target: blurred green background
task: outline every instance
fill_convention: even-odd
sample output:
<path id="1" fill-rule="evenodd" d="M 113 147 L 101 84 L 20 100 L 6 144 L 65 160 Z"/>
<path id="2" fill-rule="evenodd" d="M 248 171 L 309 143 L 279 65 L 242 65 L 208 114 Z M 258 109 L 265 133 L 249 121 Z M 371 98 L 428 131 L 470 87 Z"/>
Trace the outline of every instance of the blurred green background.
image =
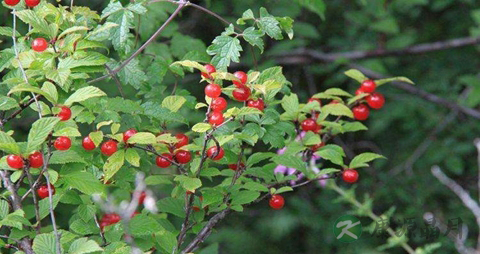
<path id="1" fill-rule="evenodd" d="M 255 50 L 259 70 L 282 63 L 285 75 L 294 85 L 292 89 L 305 101 L 312 95 L 331 87 L 338 87 L 353 93 L 358 84 L 342 74 L 352 62 L 387 76 L 406 76 L 413 80 L 418 88 L 467 107 L 480 108 L 480 91 L 478 46 L 473 45 L 413 55 L 407 54 L 385 57 L 375 57 L 352 61 L 345 59 L 330 63 L 318 62 L 301 54 L 291 53 L 306 49 L 327 53 L 389 49 L 400 49 L 422 43 L 429 43 L 459 38 L 480 36 L 480 2 L 472 0 L 349 0 L 327 1 L 277 0 L 194 1 L 233 22 L 247 9 L 257 10 L 263 5 L 274 16 L 289 16 L 295 19 L 293 40 L 267 41 L 265 53 L 261 55 Z M 456 196 L 432 176 L 430 169 L 433 165 L 438 165 L 477 199 L 477 177 L 478 173 L 477 154 L 473 140 L 480 136 L 480 120 L 451 110 L 444 105 L 431 102 L 392 86 L 383 86 L 378 90 L 385 95 L 387 102 L 383 109 L 372 112 L 367 124 L 369 131 L 346 135 L 333 141 L 347 148 L 348 157 L 366 151 L 372 151 L 385 155 L 389 160 L 378 161 L 372 168 L 362 169 L 360 182 L 354 186 L 337 183 L 344 188 L 354 188 L 358 198 L 369 194 L 373 199 L 373 210 L 378 216 L 395 207 L 394 220 L 413 218 L 419 228 L 424 227 L 423 215 L 430 211 L 443 221 L 460 217 L 469 230 L 466 246 L 476 246 L 478 230 L 475 219 Z M 222 253 L 382 253 L 376 247 L 386 243 L 386 238 L 370 237 L 367 231 L 359 241 L 348 244 L 338 242 L 333 234 L 333 224 L 338 217 L 351 211 L 352 206 L 334 201 L 339 197 L 336 192 L 312 184 L 285 195 L 287 207 L 280 211 L 272 211 L 264 201 L 246 209 L 244 213 L 232 213 L 207 240 L 205 246 L 218 243 Z M 185 43 L 184 48 L 204 49 L 224 28 L 224 24 L 194 8 L 188 8 L 176 19 L 159 39 L 159 43 L 146 50 L 150 53 L 163 54 L 160 44 Z M 145 41 L 167 17 L 164 9 L 150 8 L 150 12 L 140 19 L 139 41 Z M 417 231 L 417 235 L 408 240 L 413 248 L 440 241 L 443 247 L 436 253 L 453 253 L 455 249 L 453 242 L 442 234 L 436 239 L 428 239 Z M 179 83 L 179 87 L 189 91 L 199 99 L 204 88 L 198 86 L 198 76 L 187 77 Z M 243 52 L 241 64 L 233 64 L 229 71 L 254 69 L 254 61 L 250 50 Z M 100 11 L 107 5 L 108 1 L 90 0 L 75 0 L 75 5 L 85 5 Z M 168 74 L 158 86 L 159 91 L 166 89 L 176 80 Z M 1 26 L 12 25 L 6 9 L 2 9 Z M 17 130 L 28 130 L 28 122 L 17 122 L 11 127 Z M 113 81 L 107 81 L 101 85 L 115 93 Z M 402 248 L 393 248 L 382 252 L 403 253 Z M 3 38 L 2 48 L 11 46 L 9 38 Z M 200 113 L 188 120 L 195 122 L 201 118 Z M 365 226 L 373 222 L 367 218 L 361 218 Z M 178 31 L 187 37 L 172 37 Z M 394 229 L 402 225 L 391 224 Z M 201 253 L 210 253 L 208 248 Z"/>

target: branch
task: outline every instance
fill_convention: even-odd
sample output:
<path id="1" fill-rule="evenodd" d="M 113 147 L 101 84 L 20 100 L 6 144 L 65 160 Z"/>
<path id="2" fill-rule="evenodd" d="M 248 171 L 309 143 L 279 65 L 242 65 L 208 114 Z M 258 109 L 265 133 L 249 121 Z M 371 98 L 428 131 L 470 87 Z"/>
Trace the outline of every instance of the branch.
<path id="1" fill-rule="evenodd" d="M 125 67 L 131 61 L 136 57 L 150 44 L 155 41 L 155 40 L 166 27 L 179 13 L 186 5 L 186 2 L 182 0 L 178 1 L 178 6 L 177 8 L 170 16 L 165 22 L 142 46 L 138 49 L 127 59 L 118 67 L 113 70 L 108 74 L 95 79 L 89 81 L 88 84 L 100 81 L 107 78 L 112 75 L 117 73 Z"/>
<path id="2" fill-rule="evenodd" d="M 37 196 L 35 192 L 33 191 L 32 190 L 32 195 L 34 204 L 35 216 L 37 221 L 37 225 L 35 227 L 37 234 L 40 234 L 41 226 L 41 222 L 39 210 L 39 205 Z M 24 170 L 25 174 L 26 172 L 27 177 L 30 187 L 30 189 L 34 190 L 34 182 L 33 177 L 29 171 L 30 167 L 25 167 Z"/>
<path id="3" fill-rule="evenodd" d="M 37 95 L 33 98 L 32 98 L 27 102 L 19 106 L 21 108 L 14 112 L 9 116 L 4 119 L 1 120 L 1 125 L 2 125 L 14 118 L 18 115 L 24 110 L 32 104 L 37 100 L 41 98 L 43 96 L 41 95 Z"/>

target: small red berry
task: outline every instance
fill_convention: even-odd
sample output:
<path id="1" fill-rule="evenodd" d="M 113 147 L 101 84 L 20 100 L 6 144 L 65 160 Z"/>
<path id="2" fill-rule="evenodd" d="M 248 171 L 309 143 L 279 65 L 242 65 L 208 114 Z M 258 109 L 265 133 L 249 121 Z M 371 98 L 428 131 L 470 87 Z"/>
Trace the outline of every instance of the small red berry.
<path id="1" fill-rule="evenodd" d="M 364 104 L 360 104 L 352 109 L 354 116 L 355 119 L 358 120 L 365 120 L 368 118 L 369 114 L 369 108 Z"/>
<path id="2" fill-rule="evenodd" d="M 24 166 L 24 162 L 21 156 L 17 155 L 8 155 L 6 159 L 7 160 L 7 164 L 12 168 L 17 169 L 22 169 Z"/>
<path id="3" fill-rule="evenodd" d="M 118 149 L 118 145 L 117 141 L 113 140 L 109 140 L 109 141 L 104 142 L 101 147 L 101 151 L 104 155 L 109 156 L 113 155 Z"/>
<path id="4" fill-rule="evenodd" d="M 25 3 L 27 6 L 32 8 L 36 6 L 40 3 L 40 0 L 25 0 Z"/>
<path id="5" fill-rule="evenodd" d="M 188 135 L 187 137 L 186 135 L 182 133 L 177 133 L 175 137 L 176 137 L 178 141 L 175 145 L 176 148 L 180 148 L 186 145 L 188 145 L 189 141 Z"/>
<path id="6" fill-rule="evenodd" d="M 192 206 L 193 211 L 197 212 L 201 210 L 199 206 Z"/>
<path id="7" fill-rule="evenodd" d="M 191 158 L 191 153 L 189 151 L 183 150 L 180 150 L 176 151 L 174 156 L 176 161 L 181 164 L 185 164 L 189 162 L 190 162 Z"/>
<path id="8" fill-rule="evenodd" d="M 61 110 L 57 116 L 59 117 L 61 121 L 65 121 L 69 120 L 72 114 L 71 109 L 69 107 L 63 106 L 62 105 Z"/>
<path id="9" fill-rule="evenodd" d="M 141 205 L 143 204 L 146 197 L 146 192 L 144 191 L 142 191 L 139 197 L 139 199 L 138 204 Z"/>
<path id="10" fill-rule="evenodd" d="M 222 124 L 224 121 L 223 113 L 220 111 L 213 111 L 210 115 L 208 120 L 210 124 L 214 126 L 218 126 Z"/>
<path id="11" fill-rule="evenodd" d="M 248 79 L 248 75 L 244 72 L 242 71 L 238 71 L 234 73 L 234 76 L 239 80 L 233 80 L 233 83 L 236 85 L 234 86 L 240 87 L 246 84 L 246 83 Z"/>
<path id="12" fill-rule="evenodd" d="M 213 160 L 219 160 L 223 158 L 224 156 L 224 150 L 221 146 L 220 148 L 217 155 L 217 146 L 212 146 L 214 147 L 210 147 L 207 151 L 207 156 Z"/>
<path id="13" fill-rule="evenodd" d="M 364 81 L 363 81 L 360 87 L 360 89 L 367 93 L 371 93 L 375 91 L 376 87 L 376 85 L 375 81 L 371 80 L 366 80 Z"/>
<path id="14" fill-rule="evenodd" d="M 5 4 L 10 5 L 8 6 L 13 6 L 17 5 L 20 1 L 21 0 L 5 0 Z"/>
<path id="15" fill-rule="evenodd" d="M 247 101 L 251 94 L 251 92 L 249 88 L 245 86 L 241 86 L 234 89 L 232 93 L 233 97 L 238 101 Z"/>
<path id="16" fill-rule="evenodd" d="M 214 83 L 207 85 L 205 88 L 205 95 L 211 98 L 216 98 L 220 96 L 222 91 L 221 87 L 217 84 L 212 84 Z"/>
<path id="17" fill-rule="evenodd" d="M 202 72 L 201 74 L 204 78 L 208 79 L 212 79 L 212 76 L 209 74 L 216 72 L 216 70 L 214 66 L 210 64 L 206 64 L 204 67 L 206 68 L 207 72 L 208 73 Z"/>
<path id="18" fill-rule="evenodd" d="M 263 111 L 265 106 L 264 103 L 264 101 L 260 98 L 257 100 L 248 100 L 247 103 L 247 107 L 256 108 L 261 111 Z"/>
<path id="19" fill-rule="evenodd" d="M 356 96 L 361 94 L 366 93 L 365 91 L 360 88 L 356 90 L 355 93 Z"/>
<path id="20" fill-rule="evenodd" d="M 303 131 L 310 131 L 317 132 L 319 128 L 319 126 L 314 119 L 310 118 L 306 118 L 301 124 L 301 127 Z"/>
<path id="21" fill-rule="evenodd" d="M 28 159 L 29 159 L 29 163 L 31 168 L 38 168 L 42 167 L 44 162 L 43 155 L 43 154 L 37 151 L 30 155 Z"/>
<path id="22" fill-rule="evenodd" d="M 48 43 L 46 39 L 42 38 L 38 38 L 34 39 L 31 45 L 32 49 L 37 52 L 42 52 L 48 48 Z"/>
<path id="23" fill-rule="evenodd" d="M 54 147 L 58 150 L 68 150 L 71 146 L 71 141 L 69 137 L 65 136 L 61 136 L 57 138 L 54 143 Z"/>
<path id="24" fill-rule="evenodd" d="M 233 170 L 235 171 L 240 167 L 237 167 L 237 164 L 229 164 L 228 167 Z M 245 166 L 245 165 L 242 161 L 239 166 L 241 167 L 239 168 L 244 168 Z"/>
<path id="25" fill-rule="evenodd" d="M 274 196 L 273 194 L 269 201 L 269 203 L 270 207 L 276 210 L 279 210 L 283 208 L 285 203 L 284 198 L 280 195 L 275 194 Z"/>
<path id="26" fill-rule="evenodd" d="M 375 109 L 379 109 L 383 107 L 385 102 L 385 99 L 383 95 L 379 93 L 374 93 L 366 97 L 367 104 L 372 108 Z"/>
<path id="27" fill-rule="evenodd" d="M 123 134 L 123 139 L 125 143 L 128 143 L 128 140 L 138 132 L 134 129 L 130 129 L 126 131 Z"/>
<path id="28" fill-rule="evenodd" d="M 173 156 L 171 154 L 167 153 L 163 153 L 162 156 L 164 157 L 158 156 L 157 155 L 156 161 L 156 165 L 161 168 L 166 168 L 170 166 L 171 165 L 171 161 L 173 161 Z"/>
<path id="29" fill-rule="evenodd" d="M 348 183 L 354 183 L 358 181 L 359 175 L 357 171 L 353 169 L 348 169 L 343 171 L 342 176 L 343 180 Z"/>
<path id="30" fill-rule="evenodd" d="M 49 197 L 49 195 L 48 186 L 45 184 L 41 186 L 37 189 L 37 195 L 42 199 Z M 51 184 L 50 185 L 51 191 L 52 193 L 52 197 L 55 193 L 55 187 Z"/>
<path id="31" fill-rule="evenodd" d="M 88 151 L 93 150 L 96 148 L 95 144 L 88 135 L 87 137 L 86 135 L 82 141 L 82 145 L 84 149 Z"/>
<path id="32" fill-rule="evenodd" d="M 226 109 L 227 107 L 227 101 L 222 97 L 216 97 L 218 98 L 213 98 L 210 105 L 212 110 L 215 111 L 221 111 Z"/>
<path id="33" fill-rule="evenodd" d="M 315 101 L 317 101 L 321 107 L 322 104 L 321 101 L 319 98 L 310 98 L 308 101 L 308 103 Z"/>

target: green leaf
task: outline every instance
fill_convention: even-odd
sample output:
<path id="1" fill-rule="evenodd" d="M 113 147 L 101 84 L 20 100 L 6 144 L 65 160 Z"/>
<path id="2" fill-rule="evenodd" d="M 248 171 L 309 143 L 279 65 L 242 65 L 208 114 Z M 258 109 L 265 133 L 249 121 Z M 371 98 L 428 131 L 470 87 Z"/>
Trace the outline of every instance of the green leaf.
<path id="1" fill-rule="evenodd" d="M 30 153 L 38 149 L 39 147 L 46 139 L 55 126 L 60 120 L 58 117 L 46 117 L 40 119 L 33 123 L 28 136 L 28 141 L 27 146 L 26 153 Z"/>
<path id="2" fill-rule="evenodd" d="M 60 177 L 65 181 L 67 186 L 74 188 L 85 194 L 90 195 L 97 193 L 104 193 L 106 187 L 89 172 L 75 171 L 72 172 L 68 172 Z"/>
<path id="3" fill-rule="evenodd" d="M 20 84 L 10 89 L 10 90 L 8 93 L 8 95 L 18 92 L 31 92 L 42 95 L 49 101 L 53 103 L 56 103 L 56 99 L 51 97 L 48 93 L 44 91 L 37 87 L 32 86 L 27 84 Z"/>
<path id="4" fill-rule="evenodd" d="M 154 134 L 146 132 L 139 132 L 137 133 L 128 139 L 128 143 L 133 144 L 155 144 L 157 141 L 156 137 Z"/>
<path id="5" fill-rule="evenodd" d="M 234 205 L 241 205 L 250 203 L 257 199 L 260 195 L 260 192 L 254 191 L 247 190 L 243 191 L 240 191 L 231 195 L 231 199 L 232 199 L 231 203 L 232 207 Z"/>
<path id="6" fill-rule="evenodd" d="M 381 159 L 379 158 L 387 159 L 383 156 L 378 154 L 373 153 L 369 153 L 367 152 L 368 153 L 363 153 L 353 158 L 349 166 L 349 168 L 351 168 L 368 167 L 368 165 L 367 163 L 376 159 Z"/>
<path id="7" fill-rule="evenodd" d="M 347 103 L 349 105 L 351 105 L 362 99 L 367 96 L 368 96 L 368 93 L 361 93 L 349 99 Z"/>
<path id="8" fill-rule="evenodd" d="M 231 61 L 239 63 L 240 59 L 240 51 L 243 51 L 239 39 L 225 35 L 220 35 L 222 36 L 218 36 L 213 40 L 212 45 L 207 48 L 207 53 L 214 56 L 212 59 L 211 63 L 215 66 L 220 70 L 225 70 L 229 66 Z"/>
<path id="9" fill-rule="evenodd" d="M 96 52 L 89 52 L 89 53 L 84 56 L 85 57 L 80 57 L 75 55 L 70 57 L 62 58 L 59 61 L 58 68 L 72 69 L 77 67 L 86 66 L 102 66 L 108 62 L 109 58 L 100 53 Z"/>
<path id="10" fill-rule="evenodd" d="M 202 195 L 203 199 L 202 204 L 202 208 L 215 203 L 219 203 L 223 201 L 224 196 L 220 191 L 213 189 L 209 189 L 202 191 Z"/>
<path id="11" fill-rule="evenodd" d="M 1 201 L 0 199 L 0 219 L 4 219 L 8 214 L 9 212 L 9 205 L 7 201 L 2 199 Z"/>
<path id="12" fill-rule="evenodd" d="M 130 222 L 129 224 L 129 228 L 130 232 L 133 236 L 142 236 L 151 235 L 161 230 L 162 230 L 162 228 L 160 224 L 154 219 L 143 214 L 139 214 L 139 215 L 133 217 Z"/>
<path id="13" fill-rule="evenodd" d="M 244 25 L 246 20 L 251 20 L 255 19 L 253 11 L 250 9 L 249 9 L 242 14 L 242 18 L 241 18 L 237 20 L 237 24 L 242 25 Z"/>
<path id="14" fill-rule="evenodd" d="M 39 211 L 40 219 L 42 219 L 50 215 L 50 201 L 48 197 L 47 198 L 41 199 L 39 202 Z M 53 210 L 54 209 L 55 209 L 58 204 L 61 197 L 59 194 L 55 194 L 57 195 L 52 195 Z"/>
<path id="15" fill-rule="evenodd" d="M 260 10 L 260 19 L 256 20 L 258 21 L 258 27 L 270 37 L 274 39 L 279 40 L 283 39 L 282 31 L 280 28 L 280 24 L 278 20 L 274 17 L 268 13 L 268 12 L 265 8 L 261 7 Z"/>
<path id="16" fill-rule="evenodd" d="M 413 81 L 406 77 L 391 77 L 393 78 L 389 78 L 383 79 L 375 80 L 377 87 L 385 84 L 389 82 L 399 81 L 402 82 L 408 83 L 414 85 L 415 83 Z"/>
<path id="17" fill-rule="evenodd" d="M 175 181 L 179 182 L 182 186 L 183 188 L 189 191 L 194 191 L 203 185 L 200 179 L 196 178 L 194 178 L 182 175 L 179 175 L 175 177 L 174 180 Z"/>
<path id="18" fill-rule="evenodd" d="M 202 72 L 207 72 L 206 68 L 201 64 L 195 61 L 188 60 L 184 60 L 182 61 L 177 61 L 171 64 L 171 66 L 174 65 L 180 65 L 185 67 L 194 68 L 200 70 Z"/>
<path id="19" fill-rule="evenodd" d="M 97 97 L 106 96 L 106 95 L 103 91 L 96 87 L 92 86 L 88 86 L 79 89 L 72 94 L 65 102 L 64 104 L 67 106 L 71 106 L 73 103 L 77 102 L 81 102 L 86 100 L 90 98 Z"/>
<path id="20" fill-rule="evenodd" d="M 106 182 L 118 172 L 123 165 L 124 164 L 125 154 L 124 150 L 119 150 L 109 157 L 104 165 L 103 169 L 104 173 L 104 182 Z M 132 139 L 133 137 L 129 138 Z"/>
<path id="21" fill-rule="evenodd" d="M 89 135 L 90 139 L 94 142 L 95 146 L 97 146 L 98 147 L 103 140 L 104 135 L 102 131 L 97 131 L 95 132 L 91 132 Z M 98 130 L 98 126 L 97 124 L 97 128 Z"/>
<path id="22" fill-rule="evenodd" d="M 276 17 L 276 18 L 280 25 L 281 29 L 283 29 L 287 34 L 289 38 L 289 39 L 293 39 L 294 34 L 293 25 L 294 20 L 292 18 L 288 17 Z"/>
<path id="23" fill-rule="evenodd" d="M 202 133 L 207 131 L 213 128 L 212 127 L 209 123 L 199 123 L 195 124 L 192 128 L 192 131 Z"/>
<path id="24" fill-rule="evenodd" d="M 47 81 L 45 82 L 44 82 L 42 87 L 41 90 L 45 91 L 50 97 L 54 101 L 50 101 L 54 104 L 56 104 L 58 100 L 58 92 L 54 84 L 48 81 Z"/>
<path id="25" fill-rule="evenodd" d="M 349 77 L 356 80 L 360 83 L 368 79 L 364 74 L 359 71 L 355 69 L 352 69 L 345 71 L 344 74 Z"/>
<path id="26" fill-rule="evenodd" d="M 45 76 L 48 79 L 52 80 L 58 84 L 63 90 L 68 91 L 70 86 L 69 79 L 71 75 L 71 70 L 67 68 L 57 68 L 59 69 L 54 69 L 46 71 Z"/>
<path id="27" fill-rule="evenodd" d="M 258 47 L 260 50 L 262 54 L 264 50 L 264 42 L 262 37 L 264 34 L 262 31 L 258 30 L 257 31 L 254 27 L 250 27 L 246 29 L 245 29 L 243 33 L 243 37 L 250 45 Z"/>
<path id="28" fill-rule="evenodd" d="M 56 242 L 53 232 L 51 233 L 46 233 L 37 235 L 34 239 L 32 248 L 35 253 L 50 254 L 56 254 L 56 246 L 55 242 Z"/>
<path id="29" fill-rule="evenodd" d="M 275 153 L 269 152 L 259 152 L 252 154 L 247 160 L 247 167 L 250 167 L 260 162 L 261 161 L 268 159 L 276 155 Z"/>
<path id="30" fill-rule="evenodd" d="M 268 192 L 269 190 L 266 186 L 257 182 L 247 182 L 241 187 L 248 190 L 264 192 Z"/>
<path id="31" fill-rule="evenodd" d="M 121 52 L 128 53 L 132 51 L 134 46 L 132 40 L 133 36 L 130 32 L 130 29 L 133 29 L 135 27 L 134 18 L 134 14 L 132 11 L 122 7 L 120 2 L 115 2 L 108 5 L 114 7 L 110 9 L 107 7 L 102 14 L 102 18 L 108 16 L 107 21 L 117 24 L 118 26 L 110 28 L 110 38 L 115 49 L 116 50 Z"/>
<path id="32" fill-rule="evenodd" d="M 20 148 L 13 138 L 9 135 L 6 133 L 2 131 L 0 131 L 0 150 L 4 151 L 11 154 L 20 154 Z"/>
<path id="33" fill-rule="evenodd" d="M 294 0 L 302 6 L 316 14 L 323 20 L 325 19 L 325 15 L 324 14 L 326 10 L 326 6 L 323 0 Z"/>
<path id="34" fill-rule="evenodd" d="M 127 162 L 129 162 L 132 166 L 139 167 L 140 165 L 140 157 L 137 151 L 133 149 L 127 149 L 127 150 L 125 154 L 125 158 Z"/>
<path id="35" fill-rule="evenodd" d="M 24 22 L 32 26 L 32 30 L 28 33 L 37 33 L 42 34 L 47 36 L 47 38 L 52 39 L 55 37 L 57 31 L 51 26 L 50 27 L 46 19 L 39 17 L 34 11 L 30 10 L 20 10 L 22 11 L 17 11 L 15 12 L 16 16 L 22 20 Z"/>
<path id="36" fill-rule="evenodd" d="M 104 41 L 108 39 L 110 34 L 110 30 L 115 27 L 118 27 L 119 25 L 115 23 L 111 22 L 104 22 L 106 23 L 97 26 L 93 31 L 89 32 L 85 38 L 86 39 L 96 41 Z"/>
<path id="37" fill-rule="evenodd" d="M 150 175 L 145 178 L 145 184 L 148 185 L 155 185 L 166 184 L 170 184 L 172 183 L 169 176 L 161 175 Z"/>
<path id="38" fill-rule="evenodd" d="M 181 96 L 167 96 L 162 102 L 162 107 L 166 108 L 172 111 L 173 112 L 177 112 L 182 106 L 186 101 L 185 97 Z"/>
<path id="39" fill-rule="evenodd" d="M 76 152 L 72 150 L 68 150 L 64 151 L 53 151 L 52 156 L 49 162 L 51 164 L 57 164 L 76 163 L 80 163 L 87 164 L 87 163 L 82 156 L 81 156 Z"/>
<path id="40" fill-rule="evenodd" d="M 64 128 L 54 132 L 53 135 L 54 136 L 61 136 L 76 137 L 80 137 L 81 135 L 77 128 L 71 127 L 66 127 Z"/>
<path id="41" fill-rule="evenodd" d="M 315 154 L 321 157 L 326 160 L 328 160 L 337 165 L 343 166 L 344 164 L 342 155 L 337 149 L 333 149 L 333 147 L 331 146 L 326 146 L 321 148 Z"/>
<path id="42" fill-rule="evenodd" d="M 328 174 L 338 172 L 341 170 L 334 168 L 327 168 L 320 170 L 317 174 L 317 176 L 325 175 Z"/>
<path id="43" fill-rule="evenodd" d="M 157 206 L 160 212 L 164 212 L 172 214 L 178 217 L 183 218 L 185 217 L 184 204 L 185 203 L 181 200 L 170 197 L 169 197 L 162 199 L 157 202 Z"/>
<path id="44" fill-rule="evenodd" d="M 13 29 L 10 27 L 0 26 L 0 35 L 11 37 L 13 36 Z M 15 33 L 16 37 L 20 37 L 21 36 L 19 32 L 17 30 Z"/>
<path id="45" fill-rule="evenodd" d="M 104 250 L 98 245 L 98 243 L 93 240 L 89 240 L 88 238 L 79 238 L 74 241 L 70 246 L 69 250 L 68 251 L 69 254 L 83 254 L 95 252 Z M 135 218 L 131 219 L 134 220 Z"/>
<path id="46" fill-rule="evenodd" d="M 334 104 L 328 104 L 322 107 L 321 110 L 322 114 L 328 114 L 338 116 L 346 116 L 352 118 L 353 118 L 353 112 L 346 106 L 342 104 L 338 103 Z"/>
<path id="47" fill-rule="evenodd" d="M 88 31 L 89 29 L 88 27 L 84 26 L 74 26 L 65 30 L 58 36 L 58 40 L 59 40 L 68 34 L 73 33 L 80 31 Z"/>
<path id="48" fill-rule="evenodd" d="M 282 104 L 281 104 L 284 110 L 289 114 L 296 115 L 297 112 L 298 114 L 299 108 L 299 102 L 298 97 L 297 95 L 292 93 L 291 95 L 285 95 L 282 100 Z"/>
<path id="49" fill-rule="evenodd" d="M 346 122 L 342 125 L 344 132 L 354 132 L 364 130 L 368 130 L 368 129 L 365 125 L 360 122 Z"/>
<path id="50" fill-rule="evenodd" d="M 281 193 L 293 191 L 293 188 L 289 186 L 284 186 L 276 190 L 274 194 L 281 194 Z"/>
<path id="51" fill-rule="evenodd" d="M 330 88 L 323 92 L 326 94 L 336 96 L 340 96 L 351 97 L 353 96 L 349 93 L 339 88 Z"/>
<path id="52" fill-rule="evenodd" d="M 10 97 L 4 96 L 0 96 L 0 110 L 3 111 L 4 111 L 19 107 L 19 106 L 16 100 Z"/>
<path id="53" fill-rule="evenodd" d="M 283 165 L 287 167 L 296 169 L 302 172 L 304 172 L 306 170 L 306 166 L 305 162 L 303 162 L 301 158 L 297 156 L 289 155 L 288 156 L 284 155 L 280 155 L 273 157 L 272 161 L 279 165 Z"/>

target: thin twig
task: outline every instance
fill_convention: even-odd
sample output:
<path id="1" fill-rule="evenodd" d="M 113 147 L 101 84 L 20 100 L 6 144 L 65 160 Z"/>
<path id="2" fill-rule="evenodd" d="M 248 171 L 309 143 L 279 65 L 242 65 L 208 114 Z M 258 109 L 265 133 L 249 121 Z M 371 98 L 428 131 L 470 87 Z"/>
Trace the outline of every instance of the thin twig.
<path id="1" fill-rule="evenodd" d="M 122 85 L 115 72 L 114 74 L 112 70 L 107 64 L 104 64 L 104 66 L 107 70 L 110 75 L 114 80 L 120 93 L 123 99 L 124 98 L 125 100 L 125 96 L 122 87 Z"/>
<path id="2" fill-rule="evenodd" d="M 466 239 L 467 232 L 464 232 L 468 230 L 466 225 L 464 224 L 458 230 L 463 232 L 462 233 L 462 239 L 459 238 L 457 234 L 456 236 L 453 231 L 449 230 L 448 226 L 441 222 L 439 218 L 432 213 L 430 212 L 426 212 L 423 217 L 425 221 L 429 222 L 430 221 L 436 221 L 435 226 L 439 229 L 442 234 L 444 234 L 448 232 L 447 236 L 453 241 L 458 252 L 462 254 L 472 254 L 477 253 L 474 249 L 466 247 L 464 242 Z"/>
<path id="3" fill-rule="evenodd" d="M 41 222 L 39 210 L 39 205 L 37 196 L 34 190 L 34 182 L 33 177 L 30 173 L 29 171 L 30 167 L 26 167 L 25 166 L 24 171 L 26 174 L 30 187 L 30 188 L 32 191 L 32 195 L 34 204 L 35 212 L 35 216 L 37 221 L 37 225 L 35 227 L 37 234 L 40 234 L 41 226 Z"/>

